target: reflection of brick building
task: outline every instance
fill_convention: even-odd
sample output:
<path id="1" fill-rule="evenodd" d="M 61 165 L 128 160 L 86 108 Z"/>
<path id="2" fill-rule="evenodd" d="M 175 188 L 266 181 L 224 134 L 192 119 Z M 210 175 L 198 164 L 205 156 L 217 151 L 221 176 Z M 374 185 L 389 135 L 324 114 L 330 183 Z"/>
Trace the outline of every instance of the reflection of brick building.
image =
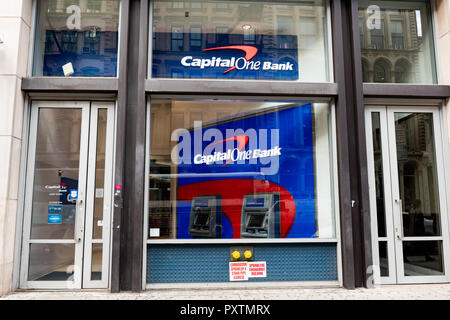
<path id="1" fill-rule="evenodd" d="M 429 42 L 431 36 L 429 30 L 425 28 L 427 21 L 421 21 L 422 18 L 418 12 L 413 10 L 381 10 L 380 15 L 380 21 L 371 25 L 370 19 L 371 13 L 363 11 L 359 11 L 360 29 L 360 39 L 362 59 L 363 77 L 364 82 L 393 83 L 434 83 L 434 78 L 432 73 L 432 69 L 428 64 L 431 62 Z"/>
<path id="2" fill-rule="evenodd" d="M 44 60 L 35 66 L 35 70 L 46 75 L 62 75 L 61 66 L 68 62 L 72 62 L 77 73 L 87 75 L 115 75 L 117 55 L 119 1 L 60 0 L 51 2 L 43 6 L 40 14 L 46 17 L 38 45 L 36 49 L 40 51 L 40 55 L 45 54 Z M 78 14 L 77 9 L 80 15 L 79 28 L 76 24 L 75 16 Z M 72 25 L 73 29 L 67 27 Z"/>

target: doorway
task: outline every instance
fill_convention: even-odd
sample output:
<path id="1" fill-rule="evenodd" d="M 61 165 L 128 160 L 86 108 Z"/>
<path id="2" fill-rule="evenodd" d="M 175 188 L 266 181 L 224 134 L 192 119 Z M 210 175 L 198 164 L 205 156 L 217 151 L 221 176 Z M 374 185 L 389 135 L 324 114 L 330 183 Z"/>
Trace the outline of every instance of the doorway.
<path id="1" fill-rule="evenodd" d="M 109 282 L 110 231 L 112 204 L 112 183 L 114 132 L 114 102 L 80 102 L 34 101 L 31 108 L 30 131 L 25 192 L 24 219 L 20 281 L 20 288 L 55 289 L 108 288 Z"/>
<path id="2" fill-rule="evenodd" d="M 400 283 L 432 283 L 449 281 L 449 257 L 448 210 L 444 163 L 444 156 L 441 121 L 438 107 L 408 107 L 384 106 L 374 107 L 366 107 L 366 125 L 372 237 L 372 245 L 374 265 L 379 266 L 381 283 L 391 284 Z"/>

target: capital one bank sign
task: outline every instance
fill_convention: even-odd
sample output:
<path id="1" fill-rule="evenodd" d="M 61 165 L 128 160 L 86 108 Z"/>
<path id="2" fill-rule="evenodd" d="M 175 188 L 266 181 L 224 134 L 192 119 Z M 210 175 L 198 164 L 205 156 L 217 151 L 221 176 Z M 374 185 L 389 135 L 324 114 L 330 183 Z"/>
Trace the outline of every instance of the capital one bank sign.
<path id="1" fill-rule="evenodd" d="M 196 78 L 274 80 L 298 80 L 299 76 L 297 36 L 256 35 L 254 43 L 250 44 L 240 44 L 245 42 L 242 35 L 230 34 L 222 37 L 221 43 L 214 42 L 210 45 L 202 40 L 203 47 L 183 47 L 183 51 L 167 50 L 158 50 L 159 47 L 166 47 L 164 43 L 170 43 L 171 33 L 157 33 L 153 55 L 152 76 L 156 78 Z M 214 34 L 204 34 L 205 39 L 215 38 Z M 189 37 L 189 34 L 184 34 L 184 37 Z"/>
<path id="2" fill-rule="evenodd" d="M 239 45 L 234 46 L 228 46 L 204 49 L 203 52 L 216 50 L 239 50 L 245 53 L 245 57 L 233 57 L 229 59 L 225 59 L 220 57 L 204 58 L 195 58 L 192 56 L 186 56 L 181 59 L 181 63 L 184 67 L 188 67 L 192 68 L 196 67 L 201 69 L 208 68 L 229 68 L 222 73 L 225 74 L 233 70 L 244 71 L 250 70 L 255 71 L 262 69 L 262 70 L 283 71 L 281 70 L 293 71 L 293 63 L 289 62 L 283 63 L 275 63 L 271 61 L 251 61 L 257 54 L 258 50 L 255 46 Z"/>

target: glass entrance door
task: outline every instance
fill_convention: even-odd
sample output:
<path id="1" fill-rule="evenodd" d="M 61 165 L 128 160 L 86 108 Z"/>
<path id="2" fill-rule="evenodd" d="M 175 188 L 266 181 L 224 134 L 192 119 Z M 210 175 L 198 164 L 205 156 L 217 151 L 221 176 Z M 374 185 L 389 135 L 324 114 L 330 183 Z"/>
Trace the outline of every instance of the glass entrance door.
<path id="1" fill-rule="evenodd" d="M 26 185 L 22 256 L 20 280 L 22 288 L 108 288 L 109 239 L 112 184 L 113 108 L 112 103 L 68 102 L 32 102 Z"/>
<path id="2" fill-rule="evenodd" d="M 446 189 L 439 108 L 383 107 L 368 107 L 366 115 L 366 122 L 371 209 L 374 264 L 380 266 L 381 283 L 421 283 L 444 282 L 449 281 L 449 271 L 448 258 L 449 246 L 447 196 Z"/>

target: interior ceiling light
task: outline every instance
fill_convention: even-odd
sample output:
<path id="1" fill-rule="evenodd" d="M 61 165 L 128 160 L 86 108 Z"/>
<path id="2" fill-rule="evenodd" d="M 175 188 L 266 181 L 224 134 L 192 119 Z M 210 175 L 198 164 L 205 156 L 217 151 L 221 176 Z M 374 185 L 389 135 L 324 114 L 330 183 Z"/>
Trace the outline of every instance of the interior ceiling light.
<path id="1" fill-rule="evenodd" d="M 248 24 L 244 24 L 242 27 L 243 30 L 248 30 L 252 29 L 252 26 Z"/>

